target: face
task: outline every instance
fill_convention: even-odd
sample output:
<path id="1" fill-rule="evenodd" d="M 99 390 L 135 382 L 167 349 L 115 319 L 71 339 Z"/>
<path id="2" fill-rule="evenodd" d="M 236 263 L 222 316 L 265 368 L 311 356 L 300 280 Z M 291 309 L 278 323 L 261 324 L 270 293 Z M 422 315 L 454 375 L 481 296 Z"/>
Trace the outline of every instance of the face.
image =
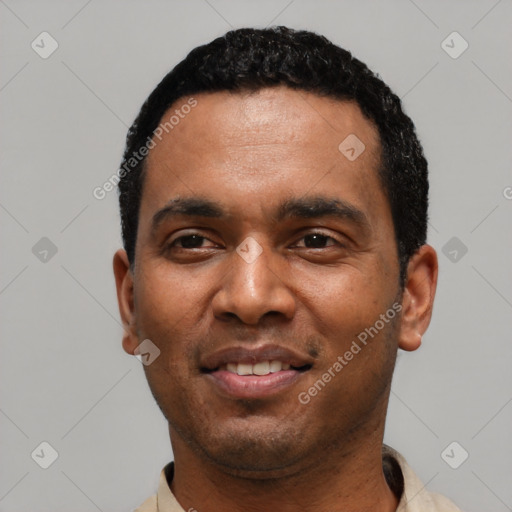
<path id="1" fill-rule="evenodd" d="M 173 447 L 185 446 L 196 454 L 231 471 L 270 474 L 300 465 L 340 441 L 345 442 L 383 427 L 389 389 L 402 323 L 398 257 L 390 208 L 377 174 L 381 154 L 377 130 L 354 103 L 337 101 L 280 87 L 252 93 L 213 93 L 194 96 L 198 104 L 158 141 L 147 157 L 136 249 L 136 263 L 132 274 L 121 250 L 115 263 L 121 311 L 127 329 L 123 344 L 130 354 L 141 341 L 149 338 L 162 352 L 145 370 L 150 388 L 169 423 Z M 364 144 L 364 151 L 354 159 L 360 146 L 338 147 L 352 133 Z"/>

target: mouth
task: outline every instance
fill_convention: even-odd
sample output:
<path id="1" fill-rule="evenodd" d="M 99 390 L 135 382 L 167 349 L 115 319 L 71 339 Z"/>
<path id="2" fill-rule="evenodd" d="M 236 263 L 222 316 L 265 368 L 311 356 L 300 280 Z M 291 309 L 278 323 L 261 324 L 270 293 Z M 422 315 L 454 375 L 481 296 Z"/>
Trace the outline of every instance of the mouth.
<path id="1" fill-rule="evenodd" d="M 201 368 L 202 372 L 217 391 L 230 398 L 249 399 L 269 397 L 290 388 L 307 372 L 312 368 L 313 364 L 310 358 L 276 346 L 265 346 L 257 349 L 250 350 L 240 347 L 219 352 L 206 359 Z"/>
<path id="2" fill-rule="evenodd" d="M 254 364 L 248 363 L 242 363 L 232 362 L 224 364 L 213 370 L 203 369 L 204 372 L 209 373 L 225 371 L 240 376 L 248 376 L 252 375 L 259 376 L 263 376 L 284 371 L 294 371 L 303 372 L 308 370 L 312 367 L 309 363 L 298 367 L 293 366 L 289 363 L 286 363 L 279 360 L 266 360 Z"/>

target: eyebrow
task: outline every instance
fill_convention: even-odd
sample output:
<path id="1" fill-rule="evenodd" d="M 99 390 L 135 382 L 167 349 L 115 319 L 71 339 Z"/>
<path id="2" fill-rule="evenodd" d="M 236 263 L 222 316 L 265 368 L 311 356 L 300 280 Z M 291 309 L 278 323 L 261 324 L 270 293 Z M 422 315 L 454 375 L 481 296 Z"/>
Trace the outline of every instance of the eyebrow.
<path id="1" fill-rule="evenodd" d="M 291 218 L 299 218 L 306 219 L 324 217 L 334 217 L 343 220 L 348 220 L 363 227 L 370 228 L 370 223 L 365 213 L 348 202 L 335 198 L 331 198 L 323 196 L 315 196 L 302 198 L 285 200 L 278 208 L 277 214 L 274 218 L 277 222 Z"/>
<path id="2" fill-rule="evenodd" d="M 330 216 L 343 220 L 347 220 L 367 229 L 371 226 L 365 213 L 351 204 L 339 199 L 322 196 L 315 196 L 311 197 L 295 198 L 288 199 L 281 203 L 272 217 L 273 222 L 280 222 L 284 220 L 293 218 L 302 219 L 310 219 Z M 152 220 L 152 232 L 158 229 L 161 223 L 176 216 L 199 217 L 226 219 L 228 216 L 222 203 L 204 198 L 196 197 L 176 198 L 171 200 L 162 208 L 155 213 Z"/>
<path id="3" fill-rule="evenodd" d="M 221 203 L 201 198 L 189 197 L 191 198 L 176 198 L 171 200 L 162 208 L 156 212 L 152 219 L 152 231 L 154 232 L 160 225 L 165 220 L 178 216 L 200 217 L 221 218 L 225 217 L 224 211 Z"/>

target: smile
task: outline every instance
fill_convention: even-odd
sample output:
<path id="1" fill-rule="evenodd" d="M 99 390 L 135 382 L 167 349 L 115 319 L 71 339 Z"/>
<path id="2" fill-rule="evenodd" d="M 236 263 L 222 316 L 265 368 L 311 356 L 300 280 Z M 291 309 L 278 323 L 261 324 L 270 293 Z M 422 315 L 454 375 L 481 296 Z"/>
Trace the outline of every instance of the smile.
<path id="1" fill-rule="evenodd" d="M 255 364 L 245 363 L 230 363 L 223 365 L 218 369 L 221 371 L 227 371 L 241 376 L 250 375 L 255 375 L 262 376 L 290 369 L 290 364 L 282 362 L 278 360 L 273 360 L 271 361 L 263 361 Z"/>
<path id="2" fill-rule="evenodd" d="M 267 346 L 252 350 L 244 348 L 235 348 L 219 352 L 206 359 L 202 372 L 217 392 L 230 398 L 249 399 L 265 398 L 280 393 L 294 385 L 299 378 L 313 366 L 309 358 L 275 346 L 271 347 Z"/>

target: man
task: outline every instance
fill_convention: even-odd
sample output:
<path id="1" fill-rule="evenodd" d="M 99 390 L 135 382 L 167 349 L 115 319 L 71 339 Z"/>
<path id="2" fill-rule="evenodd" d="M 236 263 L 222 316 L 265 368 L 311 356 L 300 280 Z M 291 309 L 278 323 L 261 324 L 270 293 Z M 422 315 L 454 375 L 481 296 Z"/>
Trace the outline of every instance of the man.
<path id="1" fill-rule="evenodd" d="M 128 135 L 119 184 L 124 249 L 115 253 L 114 266 L 120 312 L 125 328 L 123 347 L 130 354 L 141 354 L 149 386 L 168 423 L 174 458 L 162 471 L 157 495 L 147 499 L 138 512 L 211 511 L 459 511 L 448 499 L 427 492 L 400 454 L 382 444 L 386 413 L 397 349 L 416 350 L 430 321 L 437 279 L 437 257 L 433 248 L 425 244 L 428 195 L 427 165 L 410 119 L 402 111 L 399 99 L 362 63 L 321 36 L 280 27 L 266 30 L 240 29 L 195 49 L 167 75 L 147 99 Z"/>

